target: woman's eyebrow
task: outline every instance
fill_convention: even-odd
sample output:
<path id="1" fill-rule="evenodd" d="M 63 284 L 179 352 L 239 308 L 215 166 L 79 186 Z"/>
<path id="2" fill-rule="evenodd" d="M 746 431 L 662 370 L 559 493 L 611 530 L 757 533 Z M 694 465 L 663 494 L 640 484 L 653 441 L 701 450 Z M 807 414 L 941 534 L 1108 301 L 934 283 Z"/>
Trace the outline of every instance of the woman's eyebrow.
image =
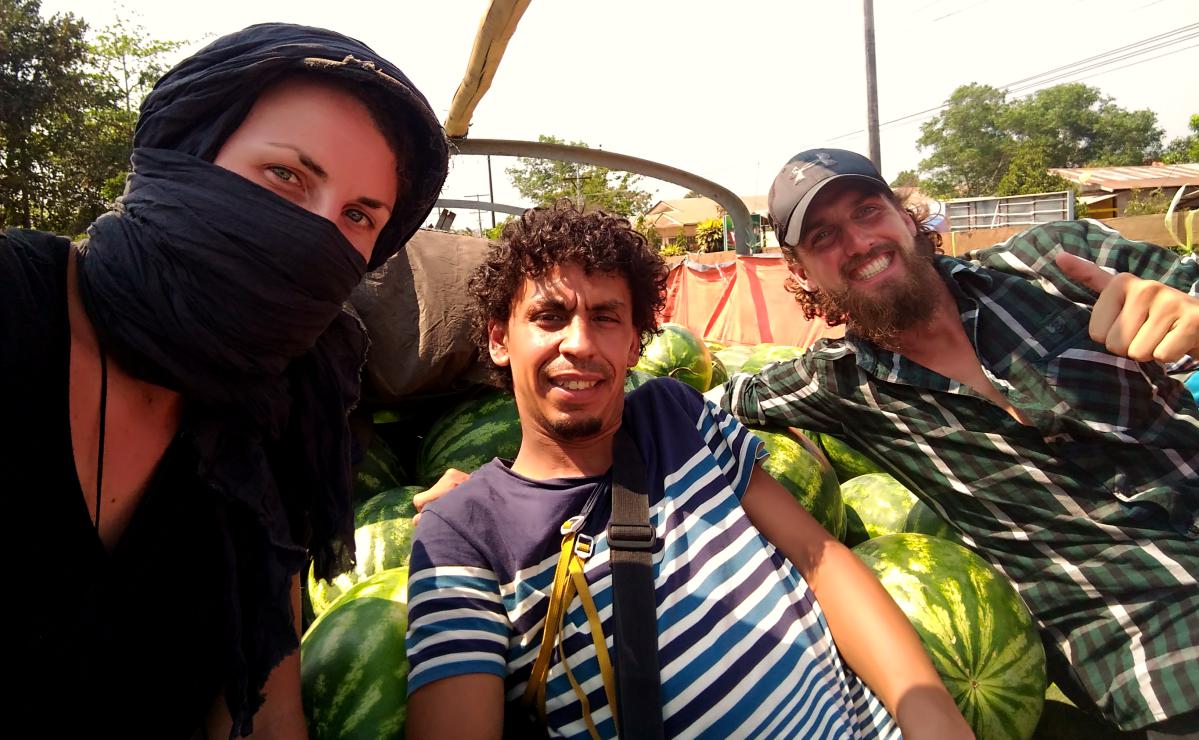
<path id="1" fill-rule="evenodd" d="M 301 164 L 324 182 L 328 180 L 328 173 L 305 152 L 297 146 L 281 142 L 268 142 L 270 145 L 290 150 L 296 153 Z M 355 199 L 370 209 L 382 209 L 391 214 L 392 210 L 389 205 L 375 198 L 368 196 L 360 196 Z"/>
<path id="2" fill-rule="evenodd" d="M 327 180 L 328 176 L 326 171 L 309 156 L 308 154 L 298 147 L 290 144 L 279 142 L 268 142 L 270 145 L 291 150 L 297 154 L 301 164 L 322 180 Z"/>

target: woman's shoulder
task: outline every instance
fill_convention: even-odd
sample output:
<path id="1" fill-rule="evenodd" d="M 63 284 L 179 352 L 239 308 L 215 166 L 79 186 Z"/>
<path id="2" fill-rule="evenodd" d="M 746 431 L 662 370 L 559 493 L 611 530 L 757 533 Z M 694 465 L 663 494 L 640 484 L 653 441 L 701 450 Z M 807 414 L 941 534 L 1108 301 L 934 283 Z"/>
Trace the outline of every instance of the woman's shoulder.
<path id="1" fill-rule="evenodd" d="M 0 233 L 0 336 L 5 341 L 15 341 L 25 334 L 33 336 L 45 333 L 46 322 L 54 320 L 60 312 L 65 312 L 66 269 L 71 246 L 70 240 L 49 233 L 18 229 L 10 229 Z"/>

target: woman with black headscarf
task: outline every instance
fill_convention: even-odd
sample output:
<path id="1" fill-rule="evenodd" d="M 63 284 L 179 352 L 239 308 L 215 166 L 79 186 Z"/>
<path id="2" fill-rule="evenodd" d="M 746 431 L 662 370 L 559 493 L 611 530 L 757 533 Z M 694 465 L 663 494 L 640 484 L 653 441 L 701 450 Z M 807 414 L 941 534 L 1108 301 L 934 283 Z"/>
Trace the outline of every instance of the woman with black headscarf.
<path id="1" fill-rule="evenodd" d="M 13 537 L 8 610 L 15 618 L 5 662 L 20 688 L 5 715 L 9 734 L 35 724 L 52 736 L 184 737 L 248 733 L 253 726 L 290 738 L 304 731 L 298 693 L 297 576 L 310 555 L 318 574 L 338 573 L 352 560 L 348 412 L 357 401 L 366 341 L 363 326 L 344 303 L 361 276 L 401 248 L 432 207 L 447 173 L 447 143 L 425 99 L 401 71 L 359 42 L 326 30 L 267 23 L 221 38 L 169 71 L 145 100 L 135 133 L 132 176 L 117 208 L 96 221 L 80 246 L 42 232 L 11 230 L 0 237 L 0 386 L 6 394 L 0 425 L 0 481 Z"/>

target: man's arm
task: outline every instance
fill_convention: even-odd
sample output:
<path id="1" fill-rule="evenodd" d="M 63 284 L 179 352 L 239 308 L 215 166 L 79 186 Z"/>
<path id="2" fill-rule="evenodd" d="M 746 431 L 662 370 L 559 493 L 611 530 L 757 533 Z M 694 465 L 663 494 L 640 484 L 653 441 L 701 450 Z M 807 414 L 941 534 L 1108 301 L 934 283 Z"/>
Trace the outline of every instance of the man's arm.
<path id="1" fill-rule="evenodd" d="M 934 668 L 909 622 L 869 569 L 807 513 L 798 502 L 757 463 L 741 503 L 754 526 L 797 567 L 810 586 L 823 611 L 834 640 L 845 661 L 882 700 L 908 740 L 920 738 L 970 738 L 972 734 Z"/>
<path id="2" fill-rule="evenodd" d="M 435 681 L 415 691 L 409 698 L 407 710 L 407 737 L 416 739 L 499 740 L 503 732 L 503 679 L 492 674 L 465 674 Z"/>

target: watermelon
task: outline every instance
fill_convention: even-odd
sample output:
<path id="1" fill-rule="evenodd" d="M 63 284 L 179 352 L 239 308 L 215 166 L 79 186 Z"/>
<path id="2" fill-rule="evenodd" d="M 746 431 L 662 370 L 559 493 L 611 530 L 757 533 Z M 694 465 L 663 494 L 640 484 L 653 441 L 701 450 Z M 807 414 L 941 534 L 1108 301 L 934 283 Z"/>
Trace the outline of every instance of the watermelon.
<path id="1" fill-rule="evenodd" d="M 891 476 L 884 473 L 873 473 L 854 478 L 841 485 L 841 491 L 844 502 L 852 506 L 861 519 L 870 538 L 902 532 L 909 512 L 919 499 Z"/>
<path id="2" fill-rule="evenodd" d="M 726 349 L 727 345 L 723 343 L 705 338 L 703 341 L 708 348 L 710 353 L 714 354 L 719 351 Z"/>
<path id="3" fill-rule="evenodd" d="M 407 568 L 385 570 L 358 584 L 339 598 L 306 632 L 301 642 L 301 682 L 302 700 L 309 736 L 313 740 L 375 738 L 403 738 L 406 713 L 408 663 L 405 651 L 407 624 Z"/>
<path id="4" fill-rule="evenodd" d="M 413 501 L 416 495 L 426 490 L 423 486 L 401 486 L 384 492 L 361 504 L 356 507 L 354 521 L 356 528 L 394 518 L 412 517 L 417 513 Z"/>
<path id="5" fill-rule="evenodd" d="M 446 470 L 452 467 L 467 473 L 471 473 L 495 457 L 513 459 L 519 450 L 521 441 L 521 427 L 514 399 L 509 393 L 493 392 L 460 404 L 438 419 L 426 434 L 417 460 L 417 481 L 427 486 L 436 482 Z"/>
<path id="6" fill-rule="evenodd" d="M 865 526 L 861 518 L 850 504 L 845 504 L 846 526 L 846 530 L 842 542 L 848 547 L 853 547 L 870 539 L 870 535 Z"/>
<path id="7" fill-rule="evenodd" d="M 771 343 L 765 343 L 754 346 L 738 372 L 747 373 L 756 373 L 769 364 L 782 361 L 795 359 L 803 355 L 804 350 L 795 346 Z"/>
<path id="8" fill-rule="evenodd" d="M 717 387 L 726 383 L 729 379 L 729 375 L 721 360 L 713 355 L 712 360 L 712 377 L 709 389 Z"/>
<path id="9" fill-rule="evenodd" d="M 963 544 L 960 534 L 955 530 L 929 506 L 922 501 L 917 501 L 908 514 L 903 531 L 913 533 L 920 533 L 945 539 Z"/>
<path id="10" fill-rule="evenodd" d="M 412 516 L 416 514 L 411 497 L 425 489 L 414 486 L 405 486 L 382 493 L 361 505 L 355 515 L 355 527 L 356 564 L 353 569 L 337 575 L 331 580 L 316 579 L 311 566 L 308 573 L 307 592 L 314 616 L 321 616 L 337 598 L 357 584 L 382 571 L 407 565 L 410 556 L 413 531 Z"/>
<path id="11" fill-rule="evenodd" d="M 667 323 L 661 326 L 661 333 L 654 337 L 644 351 L 635 369 L 660 377 L 672 377 L 693 387 L 702 393 L 710 388 L 712 375 L 711 354 L 706 346 L 695 334 L 681 324 Z"/>
<path id="12" fill-rule="evenodd" d="M 626 394 L 646 383 L 655 376 L 639 370 L 631 369 L 627 372 L 623 390 Z"/>
<path id="13" fill-rule="evenodd" d="M 874 573 L 911 622 L 944 683 L 968 723 L 980 740 L 1028 740 L 1034 732 L 1042 711 L 1047 684 L 1045 656 L 1041 640 L 1029 611 L 1011 582 L 978 555 L 955 543 L 921 534 L 903 533 L 871 539 L 852 550 Z"/>
<path id="14" fill-rule="evenodd" d="M 881 473 L 886 472 L 864 455 L 835 437 L 827 434 L 820 434 L 821 445 L 842 483 L 861 475 L 872 473 Z"/>
<path id="15" fill-rule="evenodd" d="M 362 502 L 382 492 L 402 485 L 407 476 L 397 456 L 381 437 L 375 435 L 362 460 L 354 469 L 354 502 Z"/>
<path id="16" fill-rule="evenodd" d="M 845 512 L 835 475 L 826 461 L 812 453 L 800 439 L 783 430 L 769 430 L 753 428 L 753 433 L 761 439 L 770 455 L 762 463 L 762 467 L 785 487 L 821 525 L 835 537 L 841 539 L 845 532 Z"/>
<path id="17" fill-rule="evenodd" d="M 734 345 L 718 351 L 715 356 L 719 358 L 725 367 L 730 377 L 735 374 L 742 371 L 742 366 L 752 352 L 753 348 L 749 346 L 739 345 Z"/>

